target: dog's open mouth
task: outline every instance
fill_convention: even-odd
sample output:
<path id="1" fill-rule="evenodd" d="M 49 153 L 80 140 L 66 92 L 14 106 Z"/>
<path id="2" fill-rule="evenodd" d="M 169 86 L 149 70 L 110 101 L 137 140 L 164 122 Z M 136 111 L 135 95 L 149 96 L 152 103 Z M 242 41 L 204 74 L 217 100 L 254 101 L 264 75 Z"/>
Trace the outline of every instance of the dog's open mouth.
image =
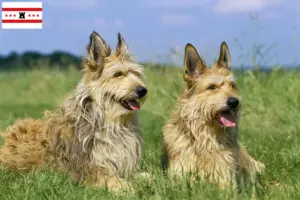
<path id="1" fill-rule="evenodd" d="M 121 102 L 121 105 L 125 108 L 129 110 L 139 110 L 140 108 L 140 103 L 133 99 L 131 100 L 125 100 Z"/>
<path id="2" fill-rule="evenodd" d="M 237 123 L 237 121 L 236 112 L 232 110 L 227 110 L 219 112 L 218 116 L 217 117 L 217 121 L 222 125 L 226 127 L 235 127 Z"/>

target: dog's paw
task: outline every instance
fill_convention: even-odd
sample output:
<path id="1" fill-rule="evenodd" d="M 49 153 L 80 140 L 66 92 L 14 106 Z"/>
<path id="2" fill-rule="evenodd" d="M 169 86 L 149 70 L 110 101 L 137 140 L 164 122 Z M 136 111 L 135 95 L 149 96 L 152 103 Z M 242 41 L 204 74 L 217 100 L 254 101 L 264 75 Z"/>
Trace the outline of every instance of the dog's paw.
<path id="1" fill-rule="evenodd" d="M 152 180 L 153 178 L 153 176 L 151 174 L 144 172 L 136 174 L 134 176 L 135 179 L 144 181 L 147 180 Z"/>
<path id="2" fill-rule="evenodd" d="M 262 162 L 258 161 L 254 161 L 254 164 L 256 172 L 260 174 L 265 170 L 265 166 Z"/>
<path id="3" fill-rule="evenodd" d="M 132 185 L 133 184 L 131 184 L 124 180 L 115 180 L 114 182 L 110 182 L 109 186 L 108 184 L 108 189 L 110 192 L 114 192 L 116 194 L 121 195 L 130 194 L 134 194 L 134 189 Z"/>

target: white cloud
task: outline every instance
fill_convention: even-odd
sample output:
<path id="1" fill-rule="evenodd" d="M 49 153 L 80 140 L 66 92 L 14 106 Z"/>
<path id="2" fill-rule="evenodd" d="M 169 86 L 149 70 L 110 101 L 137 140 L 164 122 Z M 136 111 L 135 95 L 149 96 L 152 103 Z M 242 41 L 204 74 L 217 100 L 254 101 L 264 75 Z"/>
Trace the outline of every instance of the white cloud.
<path id="1" fill-rule="evenodd" d="M 171 8 L 180 9 L 196 7 L 198 8 L 200 7 L 208 9 L 208 10 L 211 9 L 218 13 L 227 13 L 248 12 L 254 12 L 259 11 L 267 7 L 277 5 L 277 6 L 282 4 L 280 3 L 285 3 L 286 6 L 288 4 L 292 1 L 297 1 L 295 0 L 289 0 L 289 3 L 288 3 L 283 0 L 146 0 L 148 1 L 144 1 L 147 6 L 151 7 L 173 9 Z"/>
<path id="2" fill-rule="evenodd" d="M 284 1 L 282 0 L 219 0 L 216 6 L 215 7 L 215 11 L 219 13 L 226 13 L 241 12 L 245 12 L 258 11 L 268 6 L 281 4 L 280 3 Z"/>
<path id="3" fill-rule="evenodd" d="M 101 0 L 49 0 L 45 1 L 45 4 L 49 5 L 47 6 L 58 7 L 68 9 L 86 10 L 87 9 L 98 7 L 101 5 Z"/>
<path id="4" fill-rule="evenodd" d="M 184 7 L 201 6 L 202 6 L 210 2 L 212 0 L 148 0 L 146 4 L 149 6 L 154 7 L 164 8 L 177 7 L 181 8 Z"/>
<path id="5" fill-rule="evenodd" d="M 161 22 L 162 24 L 171 25 L 182 26 L 189 25 L 193 23 L 193 17 L 189 15 L 183 14 L 177 14 L 173 13 L 175 14 L 164 14 L 162 17 Z"/>

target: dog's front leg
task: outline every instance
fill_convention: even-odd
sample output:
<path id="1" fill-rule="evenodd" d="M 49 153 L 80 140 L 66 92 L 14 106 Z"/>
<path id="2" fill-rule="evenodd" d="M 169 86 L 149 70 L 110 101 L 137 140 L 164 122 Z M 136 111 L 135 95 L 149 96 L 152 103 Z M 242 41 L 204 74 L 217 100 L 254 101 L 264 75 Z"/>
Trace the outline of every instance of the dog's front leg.
<path id="1" fill-rule="evenodd" d="M 106 188 L 110 191 L 115 192 L 127 192 L 132 193 L 133 191 L 132 185 L 126 181 L 127 180 L 121 178 L 116 174 L 112 172 L 108 173 L 108 170 L 101 168 L 97 168 L 99 169 L 93 170 L 93 171 L 90 175 L 84 182 L 85 185 L 89 185 L 93 187 L 104 188 L 102 189 Z"/>
<path id="2" fill-rule="evenodd" d="M 121 179 L 116 176 L 111 176 L 113 177 L 105 177 L 105 185 L 109 191 L 118 192 L 133 192 L 133 190 L 132 185 L 125 180 L 123 179 Z M 101 187 L 103 186 L 103 182 L 102 181 L 99 181 L 95 184 L 99 187 Z"/>
<path id="3" fill-rule="evenodd" d="M 256 160 L 249 155 L 245 148 L 241 145 L 240 146 L 240 161 L 241 167 L 245 167 L 251 169 L 260 174 L 264 171 L 265 167 L 265 165 L 261 162 Z"/>
<path id="4" fill-rule="evenodd" d="M 240 144 L 239 151 L 239 163 L 242 173 L 247 176 L 250 176 L 252 180 L 259 174 L 263 173 L 265 166 L 262 162 L 258 161 L 257 161 L 249 155 L 245 148 L 241 145 Z"/>

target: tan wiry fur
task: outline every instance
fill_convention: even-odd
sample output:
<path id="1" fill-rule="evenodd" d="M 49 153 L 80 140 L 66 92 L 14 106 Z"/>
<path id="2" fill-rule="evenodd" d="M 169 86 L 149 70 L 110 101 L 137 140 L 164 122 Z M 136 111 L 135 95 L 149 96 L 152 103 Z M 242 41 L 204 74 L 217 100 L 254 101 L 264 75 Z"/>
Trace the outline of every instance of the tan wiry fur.
<path id="1" fill-rule="evenodd" d="M 222 188 L 226 188 L 230 185 L 234 187 L 238 186 L 242 183 L 246 183 L 264 170 L 264 166 L 261 162 L 254 160 L 238 142 L 238 135 L 237 126 L 233 127 L 226 127 L 221 125 L 217 120 L 218 114 L 227 106 L 226 102 L 229 97 L 234 97 L 239 100 L 242 100 L 239 95 L 234 76 L 231 71 L 229 50 L 226 43 L 222 42 L 220 50 L 220 56 L 218 61 L 212 68 L 208 69 L 194 47 L 190 44 L 186 45 L 185 66 L 184 78 L 186 85 L 183 93 L 180 97 L 176 109 L 172 114 L 168 122 L 163 129 L 164 139 L 164 150 L 163 165 L 169 174 L 176 177 L 180 177 L 187 173 L 192 173 L 192 178 L 199 177 L 203 180 L 207 180 L 218 185 Z M 238 116 L 239 106 L 234 111 L 236 119 Z"/>
<path id="2" fill-rule="evenodd" d="M 118 38 L 118 43 L 116 51 L 112 53 L 110 48 L 97 33 L 93 32 L 90 37 L 90 42 L 88 48 L 88 55 L 84 60 L 84 76 L 71 96 L 65 100 L 64 104 L 57 110 L 46 114 L 43 120 L 26 119 L 18 122 L 9 128 L 6 133 L 4 146 L 0 149 L 0 162 L 5 165 L 20 170 L 29 170 L 43 166 L 49 166 L 53 169 L 62 171 L 69 174 L 78 181 L 95 186 L 106 187 L 114 191 L 127 185 L 125 179 L 138 169 L 142 151 L 143 141 L 137 121 L 136 111 L 127 109 L 120 104 L 128 100 L 137 99 L 141 104 L 147 99 L 145 95 L 138 99 L 135 92 L 138 86 L 145 87 L 142 68 L 131 60 L 126 43 L 119 33 Z"/>

